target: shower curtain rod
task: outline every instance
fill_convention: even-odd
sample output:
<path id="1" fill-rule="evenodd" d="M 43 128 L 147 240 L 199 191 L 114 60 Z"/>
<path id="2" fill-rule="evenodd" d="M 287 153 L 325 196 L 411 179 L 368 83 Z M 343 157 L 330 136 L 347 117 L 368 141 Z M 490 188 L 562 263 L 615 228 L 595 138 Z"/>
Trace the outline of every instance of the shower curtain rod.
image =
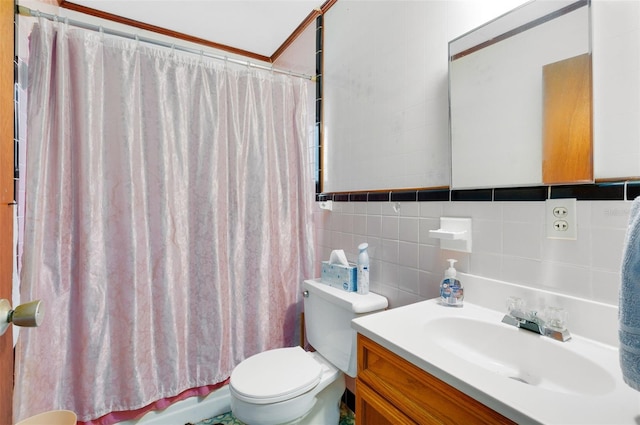
<path id="1" fill-rule="evenodd" d="M 135 40 L 146 43 L 189 53 L 196 54 L 217 60 L 221 60 L 250 67 L 292 76 L 295 77 L 316 81 L 316 76 L 311 76 L 286 70 L 279 69 L 269 66 L 249 61 L 245 61 L 229 57 L 206 52 L 201 49 L 192 48 L 171 43 L 117 30 L 106 28 L 100 25 L 96 25 L 42 12 L 23 6 L 17 5 L 18 14 L 25 16 L 36 17 L 41 17 L 51 21 L 62 22 L 77 27 L 106 34 Z"/>

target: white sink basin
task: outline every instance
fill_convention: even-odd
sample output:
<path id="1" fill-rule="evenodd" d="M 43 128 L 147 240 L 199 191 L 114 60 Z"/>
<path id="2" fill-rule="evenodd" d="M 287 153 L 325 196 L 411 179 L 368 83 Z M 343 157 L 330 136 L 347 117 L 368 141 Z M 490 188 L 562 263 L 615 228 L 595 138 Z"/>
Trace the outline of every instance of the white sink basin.
<path id="1" fill-rule="evenodd" d="M 640 424 L 640 393 L 627 386 L 622 379 L 616 347 L 572 333 L 570 341 L 562 342 L 500 322 L 505 313 L 466 302 L 463 308 L 453 308 L 439 305 L 434 299 L 358 318 L 351 322 L 354 329 L 434 376 L 520 424 L 607 424 Z M 606 331 L 616 333 L 617 328 Z M 584 318 L 587 322 L 591 315 Z"/>
<path id="2" fill-rule="evenodd" d="M 615 381 L 611 373 L 586 357 L 570 350 L 563 343 L 499 322 L 493 323 L 461 317 L 449 317 L 430 320 L 424 326 L 425 333 L 433 343 L 438 345 L 460 360 L 480 367 L 508 379 L 549 391 L 569 394 L 588 395 L 601 395 L 611 392 L 615 387 Z"/>

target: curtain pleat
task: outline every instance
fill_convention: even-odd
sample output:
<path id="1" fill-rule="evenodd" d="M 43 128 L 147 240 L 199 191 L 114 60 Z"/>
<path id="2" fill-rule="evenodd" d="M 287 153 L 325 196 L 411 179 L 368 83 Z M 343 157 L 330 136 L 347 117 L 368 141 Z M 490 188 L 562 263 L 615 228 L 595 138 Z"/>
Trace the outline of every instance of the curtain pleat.
<path id="1" fill-rule="evenodd" d="M 312 217 L 313 185 L 307 159 L 307 82 L 281 75 L 190 58 L 40 19 L 30 35 L 26 207 L 21 299 L 42 299 L 46 317 L 41 327 L 22 332 L 16 350 L 15 420 L 54 408 L 74 410 L 82 422 L 108 423 L 109 413 L 135 410 L 190 389 L 226 381 L 234 366 L 249 355 L 272 348 L 296 345 L 300 281 L 312 275 L 313 245 Z"/>

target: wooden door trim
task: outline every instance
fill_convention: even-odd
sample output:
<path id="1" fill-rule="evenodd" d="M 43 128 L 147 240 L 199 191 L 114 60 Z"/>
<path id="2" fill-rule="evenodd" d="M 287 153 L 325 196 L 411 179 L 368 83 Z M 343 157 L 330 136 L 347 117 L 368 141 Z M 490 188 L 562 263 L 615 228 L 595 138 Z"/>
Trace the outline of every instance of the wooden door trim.
<path id="1" fill-rule="evenodd" d="M 0 175 L 0 229 L 2 229 L 0 240 L 0 298 L 11 300 L 12 296 L 13 261 L 13 211 L 14 189 L 13 185 L 14 153 L 14 13 L 15 4 L 13 0 L 0 0 Z M 0 338 L 0 424 L 12 424 L 13 366 L 13 340 L 11 326 Z"/>

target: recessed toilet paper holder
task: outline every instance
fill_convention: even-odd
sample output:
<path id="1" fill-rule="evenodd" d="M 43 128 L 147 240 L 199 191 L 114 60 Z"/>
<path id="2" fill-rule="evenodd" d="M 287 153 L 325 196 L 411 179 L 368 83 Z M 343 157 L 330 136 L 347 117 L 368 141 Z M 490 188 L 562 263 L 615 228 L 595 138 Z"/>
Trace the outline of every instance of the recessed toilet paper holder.
<path id="1" fill-rule="evenodd" d="M 6 299 L 0 299 L 0 335 L 4 334 L 8 328 L 10 323 L 12 323 L 17 326 L 26 327 L 36 327 L 41 324 L 44 314 L 43 310 L 41 307 L 41 300 L 37 300 L 22 304 L 14 309 L 11 308 L 10 302 Z"/>

